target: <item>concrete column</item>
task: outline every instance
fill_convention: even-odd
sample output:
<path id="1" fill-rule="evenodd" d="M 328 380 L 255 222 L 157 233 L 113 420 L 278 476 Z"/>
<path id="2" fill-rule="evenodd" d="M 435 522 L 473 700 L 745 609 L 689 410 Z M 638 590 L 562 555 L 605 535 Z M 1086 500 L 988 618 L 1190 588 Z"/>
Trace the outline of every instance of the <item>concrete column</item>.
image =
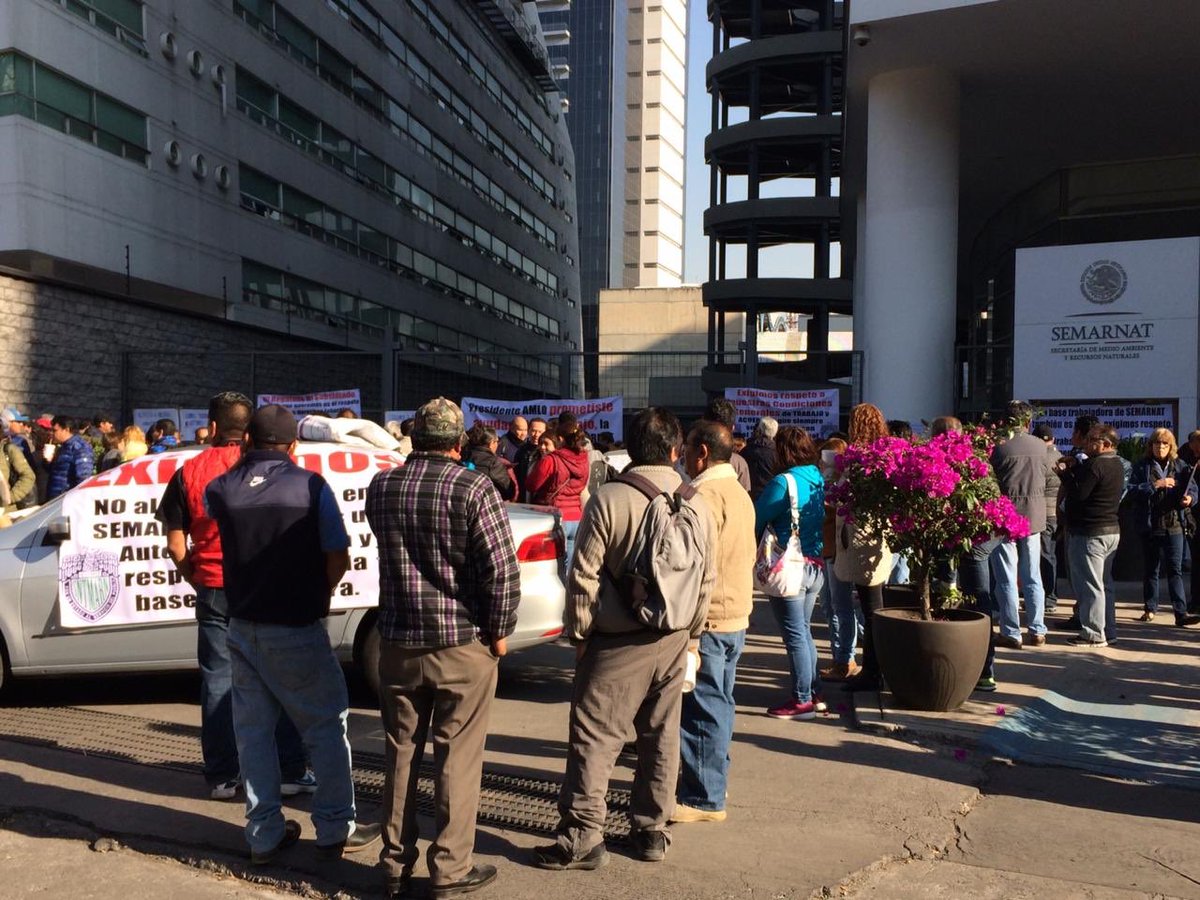
<path id="1" fill-rule="evenodd" d="M 865 400 L 881 407 L 887 417 L 914 421 L 952 412 L 957 269 L 960 94 L 957 78 L 945 70 L 926 68 L 895 71 L 877 76 L 869 83 L 865 206 L 856 280 L 862 291 L 854 310 L 855 348 L 865 351 Z"/>

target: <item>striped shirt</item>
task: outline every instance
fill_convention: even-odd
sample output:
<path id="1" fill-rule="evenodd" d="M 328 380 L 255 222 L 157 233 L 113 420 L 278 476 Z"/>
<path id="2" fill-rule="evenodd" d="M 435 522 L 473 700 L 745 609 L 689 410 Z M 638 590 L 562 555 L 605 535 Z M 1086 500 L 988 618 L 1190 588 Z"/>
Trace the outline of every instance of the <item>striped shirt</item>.
<path id="1" fill-rule="evenodd" d="M 466 644 L 477 638 L 488 641 L 508 636 L 514 630 L 520 593 L 520 577 L 508 515 L 489 479 L 442 454 L 415 451 L 402 467 L 377 473 L 367 490 L 366 517 L 379 545 L 380 581 L 378 626 L 383 637 L 409 647 L 434 648 Z"/>

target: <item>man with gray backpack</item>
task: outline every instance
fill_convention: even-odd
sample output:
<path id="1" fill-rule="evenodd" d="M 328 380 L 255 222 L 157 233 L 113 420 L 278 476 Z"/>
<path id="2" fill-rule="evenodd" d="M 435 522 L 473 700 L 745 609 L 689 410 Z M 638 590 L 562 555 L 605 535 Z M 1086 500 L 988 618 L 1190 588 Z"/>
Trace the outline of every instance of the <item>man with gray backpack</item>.
<path id="1" fill-rule="evenodd" d="M 599 487 L 582 516 L 569 576 L 564 629 L 577 651 L 566 773 L 560 795 L 556 843 L 534 849 L 536 865 L 548 869 L 597 869 L 609 860 L 602 835 L 607 812 L 605 797 L 612 770 L 629 735 L 634 734 L 638 759 L 629 811 L 632 853 L 642 861 L 662 861 L 669 844 L 668 822 L 674 810 L 680 755 L 680 711 L 689 646 L 695 646 L 702 632 L 715 576 L 715 529 L 706 504 L 674 469 L 684 437 L 678 418 L 663 408 L 647 408 L 635 418 L 626 435 L 631 464 L 625 473 Z"/>

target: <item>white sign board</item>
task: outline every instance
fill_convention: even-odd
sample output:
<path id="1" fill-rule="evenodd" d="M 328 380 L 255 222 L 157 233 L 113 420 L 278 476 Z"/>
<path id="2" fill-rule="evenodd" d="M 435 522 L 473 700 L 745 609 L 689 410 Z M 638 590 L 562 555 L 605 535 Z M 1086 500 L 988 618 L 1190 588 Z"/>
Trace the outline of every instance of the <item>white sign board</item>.
<path id="1" fill-rule="evenodd" d="M 384 415 L 383 424 L 393 421 L 401 423 L 408 419 L 415 418 L 415 410 L 387 410 Z"/>
<path id="2" fill-rule="evenodd" d="M 623 396 L 613 396 L 592 400 L 560 400 L 542 399 L 523 401 L 509 401 L 464 397 L 461 405 L 463 410 L 466 430 L 478 421 L 494 429 L 500 435 L 508 430 L 509 424 L 515 416 L 547 418 L 554 417 L 564 412 L 570 412 L 577 417 L 580 427 L 590 435 L 610 431 L 616 440 L 623 440 Z"/>
<path id="3" fill-rule="evenodd" d="M 179 418 L 178 423 L 181 440 L 191 442 L 195 440 L 195 433 L 198 428 L 207 427 L 209 421 L 207 408 L 181 408 L 179 412 Z"/>
<path id="4" fill-rule="evenodd" d="M 726 388 L 725 397 L 734 403 L 737 410 L 735 430 L 744 435 L 749 436 L 760 419 L 767 416 L 775 418 L 780 425 L 801 426 L 815 438 L 819 438 L 838 428 L 840 398 L 838 388 L 794 391 L 774 391 L 751 388 Z"/>
<path id="5" fill-rule="evenodd" d="M 343 409 L 349 408 L 354 411 L 356 417 L 361 417 L 361 400 L 359 389 L 319 392 L 304 394 L 259 394 L 257 400 L 258 407 L 276 403 L 285 407 L 298 417 L 308 414 L 335 416 Z"/>
<path id="6" fill-rule="evenodd" d="M 1097 404 L 1049 404 L 1034 401 L 1033 406 L 1043 411 L 1034 421 L 1033 425 L 1046 424 L 1053 430 L 1056 446 L 1064 453 L 1070 450 L 1075 419 L 1081 415 L 1093 415 L 1116 430 L 1120 438 L 1147 435 L 1155 428 L 1163 427 L 1171 429 L 1177 436 L 1174 405 L 1170 403 L 1109 405 Z"/>
<path id="7" fill-rule="evenodd" d="M 69 628 L 193 620 L 196 596 L 192 586 L 184 581 L 167 555 L 165 530 L 155 517 L 159 501 L 173 474 L 187 460 L 197 451 L 142 457 L 90 478 L 63 497 L 63 512 L 70 520 L 71 540 L 62 544 L 59 556 L 59 603 L 62 626 Z M 365 489 L 376 472 L 401 464 L 403 457 L 387 451 L 353 448 L 307 447 L 301 445 L 295 459 L 300 465 L 325 477 L 337 497 L 350 538 L 351 568 L 332 596 L 331 609 L 345 609 L 376 605 L 378 592 L 378 562 L 376 542 L 364 515 Z"/>
<path id="8" fill-rule="evenodd" d="M 133 410 L 133 423 L 142 430 L 144 434 L 147 434 L 159 419 L 171 419 L 178 428 L 180 415 L 178 408 L 141 408 Z"/>
<path id="9" fill-rule="evenodd" d="M 1016 288 L 1014 318 L 1014 394 L 1019 397 L 1042 397 L 1091 401 L 1096 398 L 1141 400 L 1148 394 L 1178 399 L 1181 422 L 1195 422 L 1197 386 L 1197 320 L 1200 297 L 1200 238 L 1173 239 L 1020 249 L 1016 254 Z"/>

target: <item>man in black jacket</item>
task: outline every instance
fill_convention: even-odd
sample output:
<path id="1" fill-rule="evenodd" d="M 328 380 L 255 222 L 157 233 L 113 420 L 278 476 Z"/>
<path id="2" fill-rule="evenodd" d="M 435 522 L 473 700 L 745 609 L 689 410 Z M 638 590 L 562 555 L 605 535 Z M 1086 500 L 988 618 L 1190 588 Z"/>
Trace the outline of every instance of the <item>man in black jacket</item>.
<path id="1" fill-rule="evenodd" d="M 1072 583 L 1077 595 L 1077 608 L 1082 630 L 1070 643 L 1080 647 L 1103 648 L 1116 639 L 1115 594 L 1112 573 L 1112 566 L 1120 535 L 1118 511 L 1125 484 L 1124 468 L 1116 454 L 1117 434 L 1110 426 L 1096 425 L 1088 434 L 1084 446 L 1088 457 L 1079 463 L 1067 458 L 1059 462 L 1058 467 L 1065 495 L 1068 527 L 1067 547 Z"/>
<path id="2" fill-rule="evenodd" d="M 747 463 L 751 484 L 750 493 L 751 499 L 756 500 L 766 485 L 776 474 L 776 458 L 775 439 L 779 426 L 777 420 L 772 417 L 762 417 L 756 425 L 751 438 L 741 455 Z"/>

